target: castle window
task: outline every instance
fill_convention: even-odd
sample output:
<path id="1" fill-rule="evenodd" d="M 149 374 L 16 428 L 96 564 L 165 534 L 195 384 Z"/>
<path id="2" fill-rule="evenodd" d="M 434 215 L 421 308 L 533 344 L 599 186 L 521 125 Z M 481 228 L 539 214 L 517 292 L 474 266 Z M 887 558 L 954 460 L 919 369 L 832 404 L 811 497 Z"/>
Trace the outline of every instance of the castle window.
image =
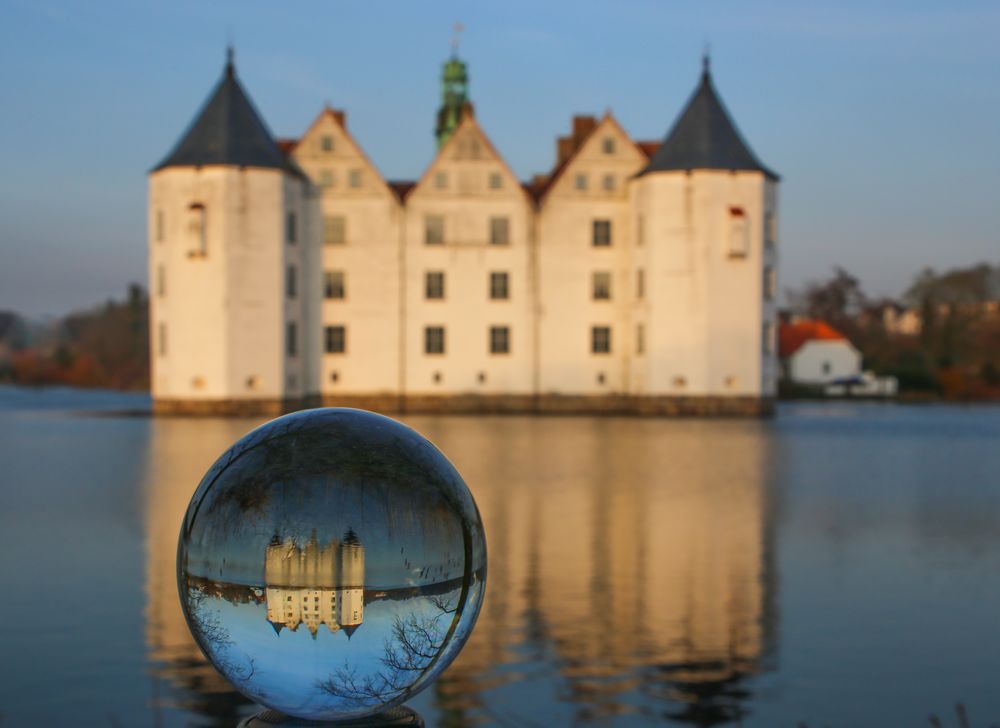
<path id="1" fill-rule="evenodd" d="M 595 300 L 611 300 L 611 291 L 612 281 L 611 272 L 594 272 L 592 278 L 592 298 Z"/>
<path id="2" fill-rule="evenodd" d="M 330 170 L 322 170 L 319 175 L 319 185 L 324 188 L 328 188 L 333 186 L 334 182 L 333 172 Z"/>
<path id="3" fill-rule="evenodd" d="M 645 295 L 645 273 L 644 269 L 638 269 L 636 272 L 636 297 L 640 300 L 644 299 Z"/>
<path id="4" fill-rule="evenodd" d="M 636 237 L 637 246 L 642 246 L 645 242 L 645 216 L 640 214 L 637 218 L 636 225 L 637 230 Z"/>
<path id="5" fill-rule="evenodd" d="M 598 385 L 604 385 L 606 381 L 606 376 L 604 372 L 598 372 L 596 379 Z"/>
<path id="6" fill-rule="evenodd" d="M 188 228 L 189 236 L 193 244 L 188 253 L 189 257 L 207 257 L 207 215 L 205 206 L 200 203 L 192 203 L 189 207 L 189 215 Z"/>
<path id="7" fill-rule="evenodd" d="M 494 190 L 502 188 L 502 176 L 499 172 L 494 172 L 489 174 L 488 184 L 489 188 Z"/>
<path id="8" fill-rule="evenodd" d="M 327 354 L 342 354 L 346 352 L 346 327 L 341 325 L 324 326 L 324 349 Z"/>
<path id="9" fill-rule="evenodd" d="M 435 188 L 440 189 L 446 189 L 448 184 L 448 180 L 447 173 L 443 171 L 439 171 L 435 173 L 434 180 L 434 184 Z"/>
<path id="10" fill-rule="evenodd" d="M 323 218 L 323 228 L 324 244 L 342 244 L 346 243 L 346 219 L 342 216 L 330 216 Z"/>
<path id="11" fill-rule="evenodd" d="M 636 354 L 642 356 L 645 352 L 645 329 L 643 323 L 638 323 L 636 326 Z"/>
<path id="12" fill-rule="evenodd" d="M 585 191 L 587 188 L 587 176 L 581 173 L 576 175 L 574 185 L 577 190 Z"/>
<path id="13" fill-rule="evenodd" d="M 297 341 L 297 324 L 294 322 L 286 322 L 286 352 L 287 356 L 292 357 L 297 355 L 298 348 Z"/>
<path id="14" fill-rule="evenodd" d="M 509 298 L 509 277 L 507 272 L 490 272 L 490 299 L 497 300 L 504 300 Z"/>
<path id="15" fill-rule="evenodd" d="M 612 174 L 606 174 L 603 178 L 602 184 L 605 191 L 613 191 L 616 187 L 616 177 Z"/>
<path id="16" fill-rule="evenodd" d="M 770 265 L 764 267 L 764 278 L 763 282 L 764 296 L 765 300 L 769 301 L 773 300 L 776 290 L 776 278 L 775 269 Z"/>
<path id="17" fill-rule="evenodd" d="M 506 217 L 492 217 L 490 220 L 490 244 L 495 245 L 507 245 L 509 242 L 509 219 Z"/>
<path id="18" fill-rule="evenodd" d="M 286 216 L 286 241 L 291 244 L 296 243 L 297 231 L 297 222 L 295 213 L 289 211 Z"/>
<path id="19" fill-rule="evenodd" d="M 297 298 L 297 271 L 295 265 L 289 265 L 286 270 L 286 292 L 287 298 L 292 299 Z"/>
<path id="20" fill-rule="evenodd" d="M 358 169 L 353 169 L 349 171 L 348 183 L 351 188 L 360 188 L 362 185 L 362 170 Z"/>
<path id="21" fill-rule="evenodd" d="M 763 324 L 762 337 L 762 348 L 765 353 L 770 354 L 774 352 L 774 323 L 769 321 Z"/>
<path id="22" fill-rule="evenodd" d="M 444 272 L 438 271 L 428 271 L 425 275 L 425 298 L 437 300 L 444 299 L 445 295 L 445 276 Z"/>
<path id="23" fill-rule="evenodd" d="M 157 295 L 163 298 L 166 294 L 166 271 L 164 265 L 161 264 L 157 266 Z"/>
<path id="24" fill-rule="evenodd" d="M 162 242 L 164 239 L 165 233 L 164 214 L 162 210 L 157 210 L 155 216 L 155 238 L 157 242 Z"/>
<path id="25" fill-rule="evenodd" d="M 602 150 L 604 154 L 614 154 L 615 150 L 615 141 L 613 137 L 604 137 L 602 144 Z"/>
<path id="26" fill-rule="evenodd" d="M 320 142 L 321 150 L 325 152 L 329 152 L 333 151 L 334 147 L 334 140 L 332 136 L 328 135 L 321 136 Z"/>
<path id="27" fill-rule="evenodd" d="M 594 220 L 592 230 L 592 242 L 593 246 L 610 246 L 612 242 L 611 220 Z"/>
<path id="28" fill-rule="evenodd" d="M 742 207 L 729 207 L 730 223 L 730 231 L 729 250 L 728 254 L 730 258 L 744 258 L 748 255 L 750 247 L 750 231 L 747 217 Z"/>
<path id="29" fill-rule="evenodd" d="M 329 299 L 342 299 L 346 298 L 345 272 L 340 270 L 324 271 L 324 298 Z"/>
<path id="30" fill-rule="evenodd" d="M 505 326 L 492 326 L 490 329 L 490 354 L 509 354 L 509 327 Z"/>
<path id="31" fill-rule="evenodd" d="M 591 349 L 593 354 L 607 354 L 611 352 L 611 329 L 607 326 L 593 326 L 591 330 Z"/>
<path id="32" fill-rule="evenodd" d="M 425 329 L 425 345 L 424 349 L 426 354 L 445 354 L 445 329 L 441 326 L 427 326 Z"/>
<path id="33" fill-rule="evenodd" d="M 166 323 L 160 322 L 157 327 L 157 351 L 159 356 L 166 356 L 167 352 L 167 328 Z"/>
<path id="34" fill-rule="evenodd" d="M 444 244 L 444 220 L 443 216 L 437 215 L 428 215 L 425 219 L 425 244 Z"/>
<path id="35" fill-rule="evenodd" d="M 775 215 L 773 211 L 769 211 L 765 213 L 764 227 L 765 243 L 769 248 L 774 247 L 776 239 L 776 232 Z"/>

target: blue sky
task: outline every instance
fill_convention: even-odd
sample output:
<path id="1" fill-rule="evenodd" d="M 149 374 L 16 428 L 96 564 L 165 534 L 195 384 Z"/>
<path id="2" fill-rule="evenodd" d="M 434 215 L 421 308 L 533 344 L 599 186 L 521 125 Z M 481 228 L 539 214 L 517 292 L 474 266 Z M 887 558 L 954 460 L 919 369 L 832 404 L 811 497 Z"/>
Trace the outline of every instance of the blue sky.
<path id="1" fill-rule="evenodd" d="M 461 54 L 470 64 L 471 94 L 483 127 L 522 179 L 552 167 L 555 137 L 567 130 L 572 113 L 612 111 L 635 138 L 662 138 L 696 84 L 703 47 L 710 42 L 716 84 L 741 130 L 763 162 L 781 173 L 781 287 L 796 286 L 845 265 L 875 294 L 897 294 L 925 264 L 940 268 L 1000 259 L 1000 233 L 992 212 L 1000 185 L 1000 4 L 993 2 L 773 2 L 629 0 L 610 2 L 364 2 L 178 2 L 0 0 L 0 160 L 0 306 L 34 315 L 57 314 L 120 294 L 129 280 L 145 281 L 145 174 L 172 146 L 219 76 L 228 38 L 235 40 L 239 74 L 276 136 L 296 136 L 306 128 L 326 100 L 347 110 L 350 129 L 387 178 L 415 178 L 430 160 L 440 64 L 448 55 L 452 23 L 465 24 Z"/>

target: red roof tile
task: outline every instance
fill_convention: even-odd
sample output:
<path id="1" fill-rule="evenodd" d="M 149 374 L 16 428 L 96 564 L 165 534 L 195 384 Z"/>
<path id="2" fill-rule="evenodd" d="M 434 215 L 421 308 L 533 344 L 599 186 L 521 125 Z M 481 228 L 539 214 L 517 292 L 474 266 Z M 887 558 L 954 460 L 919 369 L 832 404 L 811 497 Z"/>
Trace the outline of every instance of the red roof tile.
<path id="1" fill-rule="evenodd" d="M 781 324 L 779 331 L 779 353 L 782 358 L 791 356 L 810 340 L 846 340 L 845 336 L 825 322 L 818 320 L 803 320 L 790 324 Z"/>

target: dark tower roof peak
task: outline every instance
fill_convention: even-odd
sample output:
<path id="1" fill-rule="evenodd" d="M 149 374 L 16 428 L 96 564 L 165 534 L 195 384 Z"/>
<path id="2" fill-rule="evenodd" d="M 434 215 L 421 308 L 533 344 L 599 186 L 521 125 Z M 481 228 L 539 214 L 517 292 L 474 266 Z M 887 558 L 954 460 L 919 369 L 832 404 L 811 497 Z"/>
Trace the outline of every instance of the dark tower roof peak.
<path id="1" fill-rule="evenodd" d="M 171 152 L 152 171 L 157 171 L 169 167 L 228 166 L 279 169 L 301 177 L 303 173 L 280 149 L 236 75 L 233 47 L 227 48 L 225 69 L 222 76 L 193 120 Z"/>
<path id="2" fill-rule="evenodd" d="M 718 95 L 711 74 L 710 57 L 707 51 L 702 58 L 702 70 L 699 84 L 685 107 L 640 175 L 664 171 L 687 171 L 701 169 L 714 169 L 736 171 L 759 171 L 769 178 L 778 179 L 778 175 L 760 162 L 744 140 Z"/>

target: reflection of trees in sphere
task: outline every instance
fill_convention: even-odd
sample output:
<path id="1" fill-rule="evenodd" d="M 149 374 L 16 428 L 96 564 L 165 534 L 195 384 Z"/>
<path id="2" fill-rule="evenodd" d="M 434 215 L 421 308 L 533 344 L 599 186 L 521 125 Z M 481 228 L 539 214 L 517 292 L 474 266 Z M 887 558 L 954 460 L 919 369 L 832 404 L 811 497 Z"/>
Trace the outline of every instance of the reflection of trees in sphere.
<path id="1" fill-rule="evenodd" d="M 486 555 L 482 524 L 471 494 L 457 471 L 430 442 L 411 429 L 388 418 L 359 410 L 321 409 L 287 415 L 257 428 L 228 449 L 207 472 L 191 501 L 182 528 L 178 557 L 179 590 L 189 628 L 213 665 L 245 695 L 269 707 L 300 718 L 327 720 L 365 716 L 398 704 L 428 685 L 456 657 L 475 623 L 485 587 Z"/>

